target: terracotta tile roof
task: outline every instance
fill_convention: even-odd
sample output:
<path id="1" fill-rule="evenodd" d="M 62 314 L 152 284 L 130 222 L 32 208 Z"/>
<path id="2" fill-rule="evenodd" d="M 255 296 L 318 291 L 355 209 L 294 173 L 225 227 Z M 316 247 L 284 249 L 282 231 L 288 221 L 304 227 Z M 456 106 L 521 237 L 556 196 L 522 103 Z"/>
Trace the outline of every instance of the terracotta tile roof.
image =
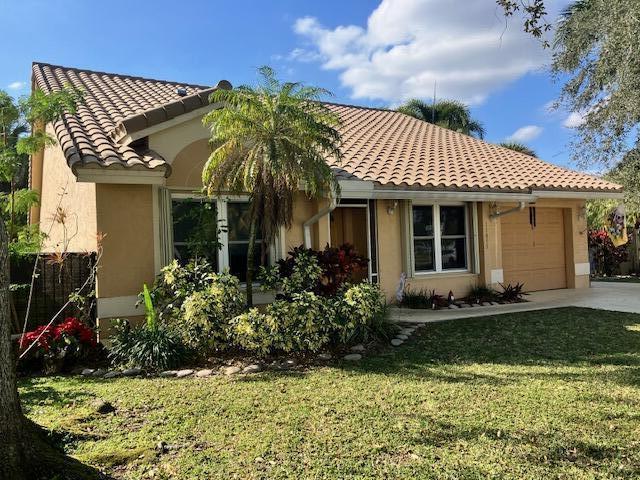
<path id="1" fill-rule="evenodd" d="M 585 174 L 563 168 L 520 153 L 424 122 L 391 110 L 326 103 L 341 118 L 343 163 L 339 166 L 333 159 L 327 159 L 341 179 L 372 181 L 385 188 L 411 188 L 437 190 L 527 191 L 536 190 L 621 191 L 620 186 Z M 80 107 L 76 115 L 68 115 L 54 126 L 60 144 L 72 169 L 80 165 L 95 165 L 100 167 L 146 169 L 164 169 L 166 175 L 170 175 L 170 167 L 157 152 L 135 148 L 134 144 L 126 145 L 127 135 L 207 105 L 209 94 L 216 88 L 231 88 L 230 82 L 222 81 L 215 87 L 179 83 L 57 66 L 41 63 L 33 63 L 33 84 L 46 92 L 58 90 L 68 83 L 85 90 L 86 103 Z"/>
<path id="2" fill-rule="evenodd" d="M 374 181 L 386 187 L 407 187 L 424 189 L 510 191 L 551 190 L 620 191 L 620 186 L 589 175 L 560 167 L 529 156 L 415 119 L 407 115 L 390 110 L 335 104 L 327 104 L 340 118 L 341 122 L 343 163 L 339 165 L 330 161 L 341 177 Z"/>
<path id="3" fill-rule="evenodd" d="M 75 115 L 67 115 L 54 125 L 55 133 L 69 165 L 74 171 L 80 165 L 106 167 L 142 169 L 163 169 L 168 176 L 171 170 L 162 156 L 151 150 L 118 143 L 119 139 L 131 133 L 162 122 L 189 111 L 208 105 L 208 95 L 217 88 L 231 88 L 230 83 L 223 80 L 215 87 L 179 83 L 65 67 L 35 62 L 32 66 L 33 84 L 45 92 L 56 91 L 69 84 L 82 89 L 85 94 L 85 104 L 81 105 Z M 183 89 L 179 94 L 178 89 Z"/>

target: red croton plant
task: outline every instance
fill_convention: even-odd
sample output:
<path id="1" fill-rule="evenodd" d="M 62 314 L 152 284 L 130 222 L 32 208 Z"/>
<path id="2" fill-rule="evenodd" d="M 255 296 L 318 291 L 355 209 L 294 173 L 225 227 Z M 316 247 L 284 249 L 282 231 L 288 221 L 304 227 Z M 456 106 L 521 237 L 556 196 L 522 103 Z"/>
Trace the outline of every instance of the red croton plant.
<path id="1" fill-rule="evenodd" d="M 20 340 L 20 348 L 23 352 L 32 345 L 31 349 L 34 357 L 43 359 L 45 370 L 59 370 L 66 361 L 81 358 L 95 348 L 97 344 L 94 331 L 75 317 L 69 317 L 59 324 L 39 327 L 32 331 L 26 333 Z"/>

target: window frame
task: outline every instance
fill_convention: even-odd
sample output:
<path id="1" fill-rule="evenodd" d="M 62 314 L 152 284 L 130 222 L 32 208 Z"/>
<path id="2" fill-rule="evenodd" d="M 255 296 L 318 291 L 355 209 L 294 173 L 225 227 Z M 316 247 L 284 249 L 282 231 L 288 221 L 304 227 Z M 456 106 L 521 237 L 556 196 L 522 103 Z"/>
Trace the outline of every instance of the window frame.
<path id="1" fill-rule="evenodd" d="M 170 191 L 171 203 L 175 200 L 184 201 L 190 200 L 199 201 L 209 201 L 216 204 L 216 212 L 218 220 L 223 228 L 220 234 L 219 241 L 222 247 L 218 252 L 218 272 L 221 272 L 230 267 L 229 248 L 230 244 L 236 244 L 247 243 L 244 241 L 230 241 L 228 231 L 228 212 L 227 207 L 228 203 L 249 203 L 249 195 L 224 195 L 220 197 L 209 199 L 203 194 L 196 192 L 188 192 Z M 269 249 L 269 264 L 274 265 L 277 258 L 276 248 L 279 243 L 276 239 Z M 173 233 L 173 218 L 171 213 L 170 227 Z M 175 244 L 175 239 L 172 242 L 172 249 Z M 242 285 L 246 285 L 243 281 Z"/>
<path id="2" fill-rule="evenodd" d="M 470 273 L 472 264 L 471 251 L 471 231 L 473 227 L 470 221 L 470 205 L 466 202 L 456 202 L 450 201 L 444 202 L 422 201 L 410 201 L 408 211 L 408 240 L 410 256 L 410 263 L 409 267 L 413 277 L 449 274 Z M 465 268 L 442 269 L 442 239 L 465 238 Z M 440 207 L 463 207 L 464 215 L 465 235 L 442 235 L 441 230 L 440 211 Z M 434 270 L 416 270 L 415 265 L 415 244 L 414 242 L 416 238 L 421 239 L 428 239 L 433 238 L 434 246 Z M 414 236 L 413 211 L 414 206 L 422 207 L 427 206 L 432 207 L 433 223 L 433 228 L 434 232 L 433 236 Z"/>

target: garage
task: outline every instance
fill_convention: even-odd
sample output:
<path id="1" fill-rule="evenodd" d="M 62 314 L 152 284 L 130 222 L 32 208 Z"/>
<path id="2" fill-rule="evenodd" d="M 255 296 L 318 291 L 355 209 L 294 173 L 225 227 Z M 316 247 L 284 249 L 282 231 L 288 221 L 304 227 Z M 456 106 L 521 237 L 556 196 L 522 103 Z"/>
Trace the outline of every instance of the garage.
<path id="1" fill-rule="evenodd" d="M 565 245 L 563 211 L 561 208 L 539 208 L 532 206 L 521 211 L 507 215 L 501 218 L 502 255 L 504 283 L 509 284 L 524 283 L 526 291 L 534 291 L 567 288 L 565 261 Z"/>

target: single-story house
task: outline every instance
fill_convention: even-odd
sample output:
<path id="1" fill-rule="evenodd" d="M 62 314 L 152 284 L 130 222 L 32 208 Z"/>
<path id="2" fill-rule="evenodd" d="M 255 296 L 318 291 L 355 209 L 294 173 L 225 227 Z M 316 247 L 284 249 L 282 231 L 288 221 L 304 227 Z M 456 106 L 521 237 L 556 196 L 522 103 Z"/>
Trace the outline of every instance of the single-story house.
<path id="1" fill-rule="evenodd" d="M 349 242 L 370 259 L 368 279 L 378 283 L 392 301 L 403 271 L 412 287 L 463 296 L 473 285 L 524 282 L 527 291 L 589 287 L 589 266 L 585 202 L 589 198 L 621 198 L 621 186 L 385 109 L 327 103 L 341 120 L 343 163 L 327 158 L 340 181 L 342 192 L 339 202 L 309 200 L 301 190 L 296 203 L 293 226 L 280 234 L 277 243 L 266 246 L 261 261 L 272 262 L 285 255 L 290 248 L 304 244 L 316 248 Z M 202 168 L 209 155 L 208 130 L 201 124 L 202 114 L 221 105 L 209 105 L 208 95 L 217 88 L 233 88 L 225 79 L 211 87 L 34 63 L 31 88 L 51 92 L 70 84 L 84 90 L 86 101 L 75 114 L 45 128 L 59 141 L 31 159 L 30 186 L 41 193 L 41 204 L 31 212 L 31 221 L 50 231 L 45 250 L 96 251 L 98 233 L 102 234 L 103 253 L 97 279 L 97 308 L 99 321 L 141 315 L 135 304 L 143 283 L 151 284 L 162 267 L 176 257 L 185 260 L 196 243 L 201 248 L 218 221 L 227 227 L 220 233 L 221 249 L 204 252 L 218 269 L 228 268 L 242 278 L 246 259 L 246 195 L 205 200 L 200 193 Z M 50 222 L 60 208 L 67 224 Z"/>

